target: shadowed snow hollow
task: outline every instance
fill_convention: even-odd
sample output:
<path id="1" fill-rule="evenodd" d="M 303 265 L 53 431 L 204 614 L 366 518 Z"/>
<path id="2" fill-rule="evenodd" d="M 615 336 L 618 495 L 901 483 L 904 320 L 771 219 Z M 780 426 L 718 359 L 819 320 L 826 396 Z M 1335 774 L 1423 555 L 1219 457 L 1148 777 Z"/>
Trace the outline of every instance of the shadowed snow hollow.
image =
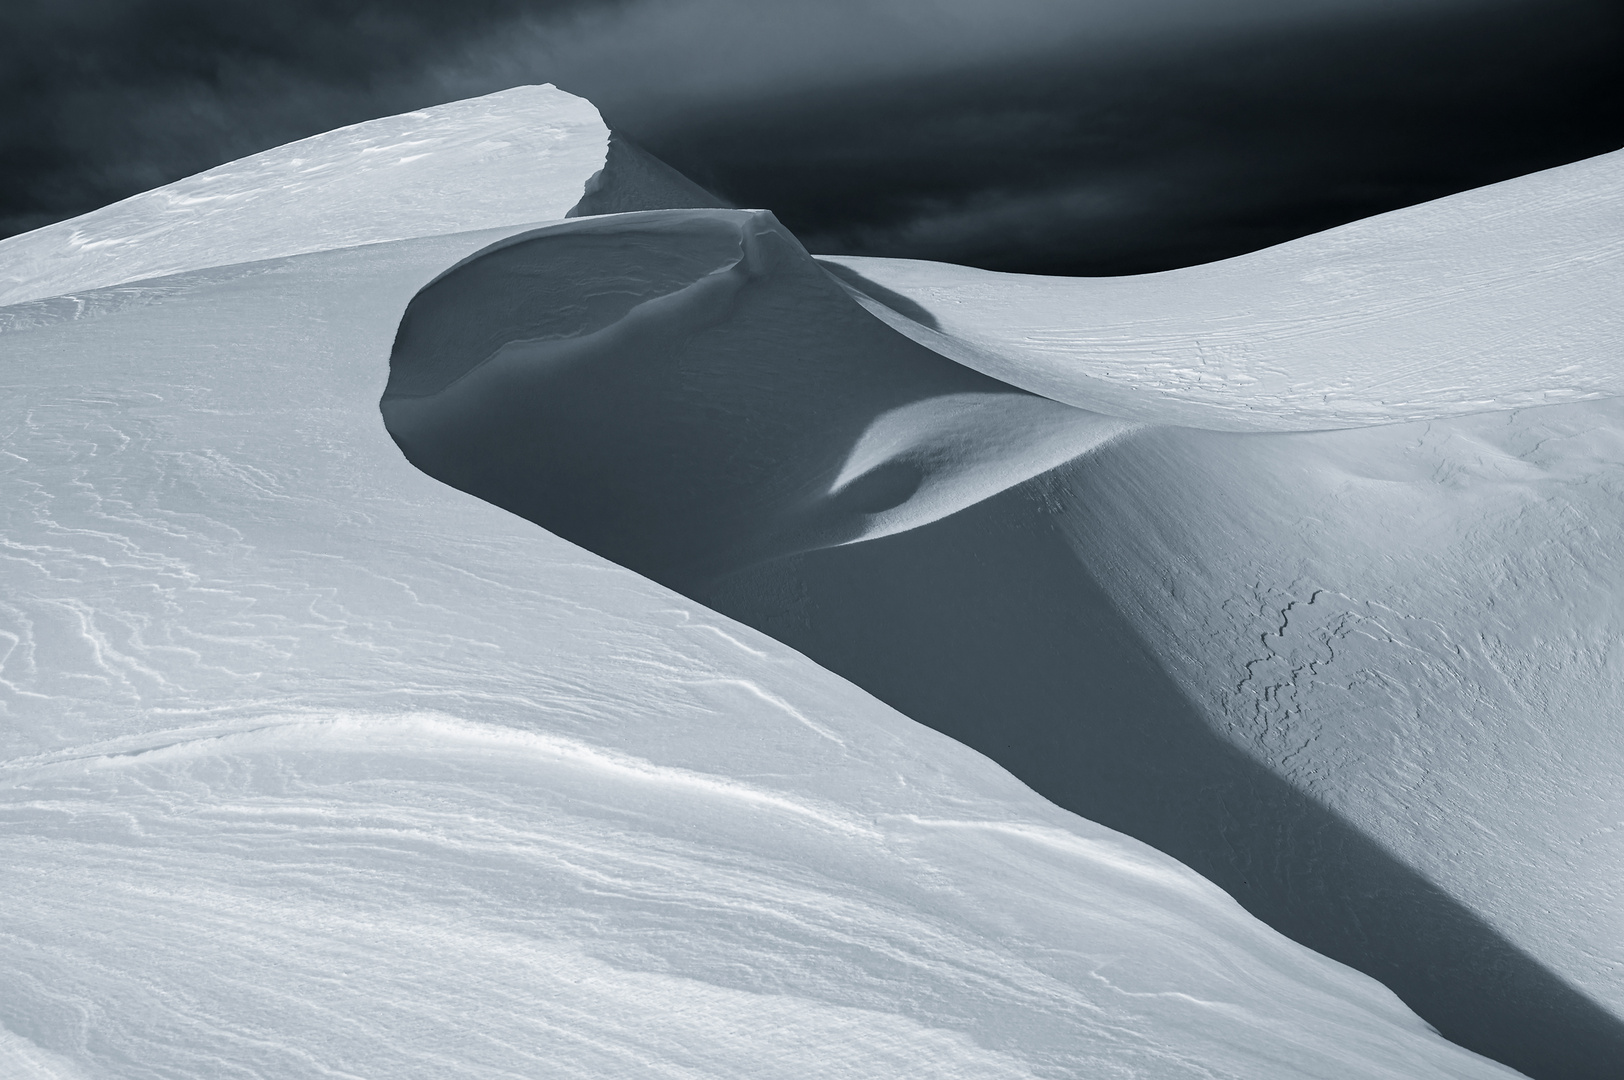
<path id="1" fill-rule="evenodd" d="M 853 304 L 768 213 L 718 210 L 647 212 L 553 226 L 507 240 L 440 278 L 413 303 L 397 338 L 383 415 L 410 458 L 431 474 L 540 522 L 593 549 L 668 582 L 693 583 L 715 573 L 804 550 L 884 535 L 936 520 L 1102 445 L 1132 427 L 999 384 L 892 333 Z"/>

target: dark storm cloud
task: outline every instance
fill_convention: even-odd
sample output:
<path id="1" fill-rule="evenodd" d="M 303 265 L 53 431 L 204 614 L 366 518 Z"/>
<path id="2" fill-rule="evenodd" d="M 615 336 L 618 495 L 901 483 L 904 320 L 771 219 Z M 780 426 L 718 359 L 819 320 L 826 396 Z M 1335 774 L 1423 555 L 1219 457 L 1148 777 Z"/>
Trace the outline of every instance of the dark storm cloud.
<path id="1" fill-rule="evenodd" d="M 1118 273 L 1159 269 L 1231 255 L 1368 215 L 1624 146 L 1624 8 L 1593 4 L 1533 3 L 1422 11 L 1164 41 L 1151 48 L 1034 52 L 1017 65 L 987 66 L 696 113 L 643 136 L 653 149 L 738 200 L 770 206 L 815 249 L 966 261 L 995 268 L 1066 273 Z"/>
<path id="2" fill-rule="evenodd" d="M 531 81 L 551 81 L 595 100 L 611 123 L 739 204 L 772 208 L 815 249 L 949 259 L 1011 269 L 1096 273 L 1160 268 L 1232 254 L 1352 218 L 1614 148 L 1624 141 L 1624 94 L 1620 91 L 1624 26 L 1617 5 L 1586 0 L 1268 0 L 1221 4 L 1198 0 L 821 0 L 645 0 L 245 3 L 240 0 L 113 0 L 46 4 L 31 0 L 0 15 L 0 79 L 7 107 L 0 123 L 0 227 L 9 232 L 57 219 L 255 150 L 349 122 Z"/>

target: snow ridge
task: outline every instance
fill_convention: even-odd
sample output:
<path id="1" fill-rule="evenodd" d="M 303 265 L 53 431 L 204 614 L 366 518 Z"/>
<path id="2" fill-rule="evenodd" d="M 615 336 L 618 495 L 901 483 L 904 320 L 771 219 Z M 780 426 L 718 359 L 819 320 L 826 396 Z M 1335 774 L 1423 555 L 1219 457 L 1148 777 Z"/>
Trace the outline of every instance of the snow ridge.
<path id="1" fill-rule="evenodd" d="M 842 256 L 825 258 L 869 310 L 901 333 L 978 370 L 1056 400 L 1129 418 L 1232 431 L 1306 430 L 1410 421 L 1600 398 L 1624 393 L 1618 350 L 1624 331 L 1624 230 L 1624 154 L 1624 150 L 1386 214 L 1214 264 L 1130 277 L 1082 279 L 995 273 L 945 264 Z"/>
<path id="2" fill-rule="evenodd" d="M 908 720 L 782 645 L 411 468 L 379 423 L 377 408 L 402 310 L 435 276 L 521 227 L 421 237 L 240 264 L 232 222 L 213 216 L 189 234 L 202 267 L 157 281 L 84 290 L 102 272 L 127 283 L 144 272 L 138 244 L 91 249 L 69 293 L 0 311 L 9 392 L 0 401 L 0 927 L 0 1069 L 55 1078 L 643 1076 L 1011 1076 L 1486 1078 L 1512 1074 L 1439 1038 L 1381 986 L 1283 939 L 1168 856 L 1051 806 L 984 758 Z M 599 164 L 600 130 L 585 126 L 553 154 L 574 164 L 548 197 L 556 217 L 574 204 Z M 699 277 L 736 257 L 740 232 L 702 222 L 671 250 Z M 984 393 L 991 381 L 902 343 L 943 387 Z M 850 449 L 835 445 L 804 490 L 826 493 Z M 571 311 L 584 326 L 625 302 L 610 290 Z M 955 411 L 925 459 L 960 443 Z M 473 105 L 488 120 L 526 97 Z M 514 106 L 505 123 L 521 135 L 534 117 Z M 571 222 L 604 245 L 602 217 Z"/>
<path id="3" fill-rule="evenodd" d="M 76 218 L 0 241 L 0 306 L 214 266 L 366 244 L 562 218 L 584 195 L 581 179 L 604 168 L 610 134 L 592 104 L 549 86 L 528 86 L 334 130 L 223 165 Z"/>

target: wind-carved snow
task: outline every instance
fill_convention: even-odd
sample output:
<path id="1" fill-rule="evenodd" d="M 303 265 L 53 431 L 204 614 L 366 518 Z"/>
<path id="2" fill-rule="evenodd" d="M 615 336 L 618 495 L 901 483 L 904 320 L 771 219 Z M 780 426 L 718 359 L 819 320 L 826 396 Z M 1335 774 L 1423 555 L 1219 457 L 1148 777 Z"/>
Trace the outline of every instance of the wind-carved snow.
<path id="1" fill-rule="evenodd" d="M 991 497 L 1024 480 L 1081 457 L 1132 429 L 1132 424 L 1107 416 L 1080 416 L 1078 411 L 1041 398 L 1001 394 L 949 394 L 901 406 L 876 418 L 859 438 L 828 493 L 834 499 L 850 494 L 854 485 L 865 484 L 870 502 L 864 531 L 846 542 L 874 539 L 922 526 Z"/>
<path id="2" fill-rule="evenodd" d="M 1624 541 L 1624 409 L 1616 399 L 1423 424 L 1267 440 L 1169 432 L 1137 462 L 1119 461 L 1080 483 L 1075 496 L 1095 509 L 1072 517 L 1077 548 L 1112 569 L 1106 581 L 1183 686 L 1218 727 L 1296 785 L 1348 816 L 1617 1014 L 1624 1012 L 1617 976 L 1620 909 L 1611 883 L 1624 856 L 1615 828 L 1624 799 L 1615 719 L 1624 708 L 1624 582 L 1610 554 Z M 1243 535 L 1248 542 L 1214 558 L 1214 537 Z M 1289 529 L 1261 530 L 1262 521 L 1291 521 Z M 1155 477 L 1155 500 L 1141 485 Z"/>
<path id="3" fill-rule="evenodd" d="M 916 718 L 986 753 L 1059 804 L 1176 854 L 1293 938 L 1379 977 L 1448 1036 L 1541 1077 L 1595 1077 L 1624 1055 L 1624 911 L 1616 890 L 1624 749 L 1614 720 L 1624 709 L 1624 583 L 1609 556 L 1624 543 L 1624 416 L 1617 365 L 1624 252 L 1617 230 L 1622 153 L 1377 218 L 1214 266 L 1117 280 L 1037 279 L 931 264 L 811 257 L 767 214 L 737 211 L 631 214 L 529 231 L 466 260 L 413 299 L 396 342 L 383 414 L 406 453 L 425 470 L 769 633 Z M 1158 357 L 1201 354 L 1201 378 L 1187 381 Z"/>
<path id="4" fill-rule="evenodd" d="M 1110 443 L 1135 425 L 1028 394 L 949 362 L 876 324 L 809 259 L 792 236 L 765 211 L 652 211 L 548 226 L 507 239 L 443 275 L 420 295 L 402 323 L 383 409 L 392 431 L 418 465 L 446 481 L 566 532 L 575 540 L 669 581 L 695 579 L 786 554 L 883 536 L 937 520 Z M 799 338 L 814 325 L 822 343 L 808 350 Z M 568 527 L 560 520 L 560 499 L 574 507 Z M 691 345 L 692 357 L 672 362 L 673 349 Z"/>
<path id="5" fill-rule="evenodd" d="M 976 369 L 1059 401 L 1127 417 L 1226 430 L 1298 430 L 1422 419 L 1590 399 L 1624 393 L 1618 345 L 1624 334 L 1624 150 L 1358 222 L 1219 263 L 1133 277 L 1082 279 L 992 273 L 947 264 L 840 256 L 825 261 L 845 271 L 860 300 L 895 329 Z"/>
<path id="6" fill-rule="evenodd" d="M 142 286 L 11 307 L 1 339 L 10 386 L 0 406 L 0 896 L 0 1063 L 13 1074 L 79 1078 L 202 1077 L 786 1076 L 1487 1077 L 1513 1074 L 1442 1040 L 1378 984 L 1282 938 L 1165 854 L 1055 808 L 978 754 L 903 717 L 786 647 L 413 469 L 386 435 L 376 407 L 406 303 L 447 267 L 505 237 L 506 229 L 379 243 L 236 267 L 231 227 L 198 225 L 195 250 L 220 265 Z M 555 206 L 571 205 L 597 164 L 573 143 Z M 937 372 L 940 385 L 986 390 L 984 376 Z M 831 448 L 823 492 L 854 443 Z M 535 117 L 513 108 L 508 135 L 521 138 Z M 704 228 L 696 236 L 732 245 L 738 231 Z"/>
<path id="7" fill-rule="evenodd" d="M 0 306 L 213 266 L 364 244 L 562 218 L 581 198 L 588 178 L 604 166 L 609 134 L 591 104 L 549 86 L 525 86 L 482 97 L 338 129 L 232 162 L 71 220 L 0 241 Z"/>

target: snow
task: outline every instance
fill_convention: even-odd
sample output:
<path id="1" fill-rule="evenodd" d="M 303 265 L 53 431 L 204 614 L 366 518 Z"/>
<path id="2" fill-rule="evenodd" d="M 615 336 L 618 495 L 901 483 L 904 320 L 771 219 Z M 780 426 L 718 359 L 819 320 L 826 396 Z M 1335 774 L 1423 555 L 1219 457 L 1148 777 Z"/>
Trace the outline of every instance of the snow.
<path id="1" fill-rule="evenodd" d="M 1514 1074 L 1443 1040 L 1376 982 L 1284 939 L 1171 857 L 1055 807 L 979 754 L 904 717 L 786 646 L 412 468 L 377 413 L 406 304 L 448 267 L 519 232 L 516 219 L 478 232 L 462 213 L 562 218 L 602 164 L 607 135 L 581 102 L 529 89 L 348 130 L 344 153 L 442 135 L 456 146 L 530 145 L 524 205 L 510 204 L 502 167 L 421 189 L 420 217 L 397 210 L 408 162 L 285 197 L 274 189 L 293 150 L 225 167 L 242 207 L 164 232 L 170 190 L 0 247 L 22 303 L 0 311 L 0 346 L 8 392 L 0 401 L 0 817 L 0 1064 L 9 1074 L 46 1077 L 777 1076 L 1491 1077 Z M 925 446 L 919 461 L 961 463 L 990 426 L 972 422 L 980 398 L 929 410 L 917 441 L 903 412 L 865 446 Z M 1052 431 L 1007 446 L 1019 472 L 1047 467 Z M 676 238 L 732 238 L 702 212 Z M 997 404 L 1051 416 L 1050 405 L 1005 394 Z M 984 392 L 992 381 L 959 368 L 947 381 Z M 592 236 L 595 218 L 548 228 Z"/>
<path id="2" fill-rule="evenodd" d="M 1425 419 L 1605 397 L 1624 392 L 1617 347 L 1624 330 L 1624 244 L 1624 150 L 1365 220 L 1219 263 L 1133 277 L 1084 280 L 995 273 L 945 264 L 842 256 L 827 258 L 871 311 L 908 336 L 999 379 L 1061 401 L 1136 419 L 1234 431 L 1304 430 Z"/>
<path id="3" fill-rule="evenodd" d="M 897 337 L 853 305 L 767 212 L 710 210 L 649 212 L 580 220 L 517 234 L 444 274 L 413 302 L 396 343 L 383 415 L 414 461 L 434 476 L 537 520 L 621 562 L 680 583 L 734 562 L 887 535 L 936 520 L 1103 445 L 1133 425 L 1016 391 Z M 692 361 L 668 362 L 675 341 L 703 341 Z"/>
<path id="4" fill-rule="evenodd" d="M 0 305 L 209 267 L 364 244 L 561 218 L 582 198 L 580 178 L 604 167 L 608 133 L 591 104 L 550 86 L 522 86 L 495 94 L 342 128 L 235 161 L 79 217 L 0 241 Z"/>
<path id="5" fill-rule="evenodd" d="M 410 459 L 426 471 L 774 636 L 914 718 L 981 750 L 1058 804 L 1175 854 L 1291 937 L 1380 978 L 1448 1037 L 1541 1077 L 1604 1076 L 1624 1054 L 1624 912 L 1618 889 L 1624 746 L 1624 585 L 1611 555 L 1624 543 L 1624 409 L 1618 394 L 1621 155 L 1608 155 L 1203 268 L 1113 281 L 1026 278 L 942 265 L 810 257 L 768 213 L 720 210 L 626 214 L 525 231 L 451 269 L 411 301 L 393 352 L 383 416 Z"/>
<path id="6" fill-rule="evenodd" d="M 1211 266 L 1116 280 L 1021 278 L 944 265 L 838 258 L 835 273 L 886 323 L 980 369 L 1086 408 L 1151 422 L 1041 483 L 1042 509 L 1012 503 L 988 516 L 1051 524 L 1063 540 L 1056 562 L 1084 569 L 1205 730 L 1376 843 L 1577 995 L 1559 994 L 1546 976 L 1506 977 L 1511 951 L 1484 943 L 1439 958 L 1436 929 L 1403 946 L 1339 938 L 1290 876 L 1261 889 L 1241 858 L 1211 861 L 1227 839 L 1172 837 L 1143 822 L 1128 829 L 1203 869 L 1276 926 L 1316 924 L 1293 935 L 1382 978 L 1449 1035 L 1536 1073 L 1595 1076 L 1624 1049 L 1624 902 L 1620 895 L 1624 687 L 1624 583 L 1613 555 L 1624 543 L 1624 412 L 1619 351 L 1624 335 L 1624 151 L 1389 214 Z M 1468 1014 L 1423 985 L 1425 965 L 1458 967 L 1457 983 L 1520 985 Z M 1335 854 L 1298 849 L 1288 856 L 1310 880 L 1336 881 Z M 1073 796 L 1065 805 L 1127 828 L 1093 797 Z M 1339 899 L 1349 934 L 1374 914 Z M 936 713 L 897 693 L 888 698 L 927 723 Z M 1528 1003 L 1545 998 L 1551 1018 L 1530 1025 Z M 1515 1028 L 1538 1026 L 1548 1034 L 1525 1046 Z M 1248 855 L 1272 857 L 1301 838 Z"/>

